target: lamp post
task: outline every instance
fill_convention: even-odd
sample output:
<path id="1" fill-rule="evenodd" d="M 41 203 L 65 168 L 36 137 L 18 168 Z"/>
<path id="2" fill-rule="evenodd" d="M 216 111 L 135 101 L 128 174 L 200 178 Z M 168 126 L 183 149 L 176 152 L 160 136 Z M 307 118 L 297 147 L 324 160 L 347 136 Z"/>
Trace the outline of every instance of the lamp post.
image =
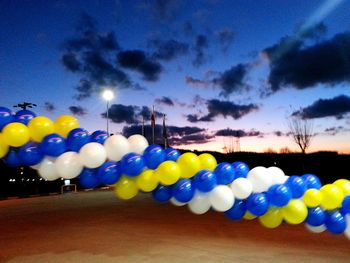
<path id="1" fill-rule="evenodd" d="M 107 104 L 107 110 L 106 114 L 107 122 L 107 133 L 109 137 L 109 102 L 114 98 L 114 94 L 112 90 L 108 89 L 105 89 L 102 94 L 103 99 L 106 100 Z"/>

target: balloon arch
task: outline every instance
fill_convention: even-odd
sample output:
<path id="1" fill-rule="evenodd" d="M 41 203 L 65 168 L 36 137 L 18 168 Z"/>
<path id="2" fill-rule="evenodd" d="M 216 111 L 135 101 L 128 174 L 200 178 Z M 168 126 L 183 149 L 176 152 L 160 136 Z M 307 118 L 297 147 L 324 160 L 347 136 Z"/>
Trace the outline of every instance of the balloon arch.
<path id="1" fill-rule="evenodd" d="M 70 179 L 78 177 L 81 185 L 87 188 L 94 188 L 102 184 L 113 185 L 115 194 L 118 198 L 126 200 L 133 198 L 140 192 L 151 193 L 155 200 L 162 203 L 168 201 L 177 206 L 187 205 L 190 211 L 195 214 L 203 214 L 212 209 L 225 214 L 230 220 L 251 220 L 256 218 L 264 227 L 275 228 L 283 223 L 292 224 L 304 224 L 312 232 L 319 233 L 326 230 L 333 234 L 343 233 L 350 239 L 350 180 L 340 179 L 331 184 L 321 185 L 320 180 L 314 174 L 305 174 L 301 176 L 286 176 L 279 167 L 266 168 L 261 166 L 250 169 L 244 162 L 218 163 L 212 155 L 205 153 L 198 156 L 190 151 L 182 154 L 174 148 L 163 149 L 160 145 L 150 145 L 142 135 L 133 135 L 127 138 L 121 135 L 108 136 L 106 132 L 99 130 L 90 134 L 84 129 L 79 127 L 78 121 L 73 116 L 65 115 L 58 117 L 54 122 L 43 116 L 37 116 L 30 110 L 21 110 L 15 113 L 4 107 L 0 107 L 0 156 L 8 166 L 16 167 L 20 165 L 31 166 L 45 180 L 51 181 L 61 178 Z"/>

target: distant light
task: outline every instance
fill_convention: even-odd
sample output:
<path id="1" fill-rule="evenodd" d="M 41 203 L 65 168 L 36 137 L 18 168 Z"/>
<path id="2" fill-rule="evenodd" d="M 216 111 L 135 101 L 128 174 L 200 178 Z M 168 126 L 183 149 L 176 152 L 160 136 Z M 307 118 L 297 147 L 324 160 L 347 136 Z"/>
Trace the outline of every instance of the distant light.
<path id="1" fill-rule="evenodd" d="M 23 171 L 21 171 L 20 174 L 23 175 Z"/>
<path id="2" fill-rule="evenodd" d="M 28 182 L 30 179 L 27 179 Z"/>
<path id="3" fill-rule="evenodd" d="M 64 180 L 62 177 L 61 180 Z"/>
<path id="4" fill-rule="evenodd" d="M 13 179 L 13 182 L 17 181 L 15 180 L 17 179 Z"/>
<path id="5" fill-rule="evenodd" d="M 40 178 L 40 181 L 44 180 L 42 179 L 44 178 Z"/>
<path id="6" fill-rule="evenodd" d="M 114 97 L 114 92 L 112 90 L 108 89 L 107 89 L 103 91 L 102 96 L 104 99 L 104 100 L 109 101 L 111 101 Z"/>
<path id="7" fill-rule="evenodd" d="M 35 181 L 35 179 L 32 179 L 32 181 Z"/>
<path id="8" fill-rule="evenodd" d="M 64 180 L 64 185 L 70 185 L 70 180 Z"/>

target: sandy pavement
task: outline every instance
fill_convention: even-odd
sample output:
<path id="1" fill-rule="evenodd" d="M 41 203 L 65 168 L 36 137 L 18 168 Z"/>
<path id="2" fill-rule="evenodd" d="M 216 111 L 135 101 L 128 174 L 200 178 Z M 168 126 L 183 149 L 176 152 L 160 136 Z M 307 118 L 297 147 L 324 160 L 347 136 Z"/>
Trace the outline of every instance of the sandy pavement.
<path id="1" fill-rule="evenodd" d="M 170 204 L 158 204 L 148 195 L 142 194 L 130 201 L 121 201 L 115 198 L 112 191 L 94 191 L 44 197 L 0 201 L 0 262 L 49 262 L 149 262 L 257 262 L 350 262 L 350 241 L 342 235 L 335 236 L 328 233 L 316 234 L 310 233 L 302 226 L 291 226 L 285 225 L 273 230 L 263 228 L 256 220 L 235 222 L 228 219 L 221 213 L 211 211 L 204 215 L 194 215 L 185 207 L 176 207 Z"/>

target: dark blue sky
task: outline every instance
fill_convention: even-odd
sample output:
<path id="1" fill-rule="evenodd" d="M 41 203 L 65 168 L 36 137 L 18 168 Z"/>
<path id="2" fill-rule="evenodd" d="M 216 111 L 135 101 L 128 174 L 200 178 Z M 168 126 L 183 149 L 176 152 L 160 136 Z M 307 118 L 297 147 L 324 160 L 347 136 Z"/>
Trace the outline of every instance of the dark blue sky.
<path id="1" fill-rule="evenodd" d="M 35 112 L 53 119 L 62 114 L 75 114 L 83 127 L 91 131 L 105 128 L 105 120 L 102 116 L 106 106 L 99 93 L 106 86 L 114 87 L 116 95 L 110 110 L 113 132 L 133 133 L 138 131 L 142 116 L 149 118 L 150 108 L 154 105 L 159 116 L 163 113 L 167 114 L 167 121 L 173 144 L 188 148 L 219 150 L 232 140 L 222 134 L 241 134 L 241 150 L 263 151 L 269 147 L 277 150 L 285 146 L 296 150 L 290 137 L 285 135 L 288 131 L 286 118 L 293 114 L 313 121 L 316 135 L 310 150 L 336 150 L 350 153 L 350 146 L 347 142 L 350 138 L 350 92 L 349 88 L 350 74 L 350 2 L 338 0 L 328 1 L 297 0 L 291 1 L 233 1 L 215 0 L 185 1 L 165 0 L 143 1 L 15 1 L 3 0 L 0 4 L 0 105 L 9 107 L 24 100 L 39 104 Z M 161 117 L 156 122 L 161 125 Z"/>

